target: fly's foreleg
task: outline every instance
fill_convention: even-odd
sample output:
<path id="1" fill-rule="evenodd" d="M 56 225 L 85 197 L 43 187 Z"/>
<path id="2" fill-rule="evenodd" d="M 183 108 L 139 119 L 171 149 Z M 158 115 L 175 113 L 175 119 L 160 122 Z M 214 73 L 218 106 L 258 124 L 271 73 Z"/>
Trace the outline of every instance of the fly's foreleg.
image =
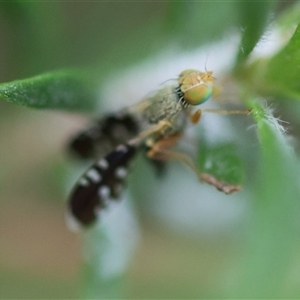
<path id="1" fill-rule="evenodd" d="M 161 120 L 156 124 L 149 128 L 149 129 L 142 132 L 135 138 L 131 140 L 130 139 L 130 143 L 134 144 L 138 143 L 137 144 L 144 140 L 148 137 L 154 134 L 159 133 L 160 135 L 164 135 L 164 134 L 167 130 L 168 129 L 172 127 L 172 126 L 171 122 L 165 120 Z"/>
<path id="2" fill-rule="evenodd" d="M 191 112 L 189 116 L 192 124 L 197 124 L 200 120 L 203 112 L 204 113 L 213 113 L 225 115 L 234 114 L 247 114 L 251 113 L 251 111 L 250 109 L 244 110 L 230 110 L 212 109 L 198 109 L 197 111 L 193 112 Z"/>

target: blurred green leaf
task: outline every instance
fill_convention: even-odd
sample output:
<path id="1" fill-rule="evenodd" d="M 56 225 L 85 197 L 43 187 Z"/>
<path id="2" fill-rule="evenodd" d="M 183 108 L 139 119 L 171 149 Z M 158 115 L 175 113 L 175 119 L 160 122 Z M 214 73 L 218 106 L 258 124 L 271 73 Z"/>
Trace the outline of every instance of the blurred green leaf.
<path id="1" fill-rule="evenodd" d="M 238 24 L 239 17 L 238 16 L 235 2 L 222 2 L 206 1 L 196 2 L 172 1 L 167 4 L 169 5 L 164 22 L 164 28 L 168 35 L 168 39 L 172 38 L 184 48 L 198 47 L 210 41 L 215 41 L 218 39 L 223 37 L 224 33 Z"/>
<path id="2" fill-rule="evenodd" d="M 66 54 L 67 38 L 64 23 L 62 5 L 58 4 L 54 5 L 50 3 L 42 2 L 28 2 L 24 1 L 10 2 L 6 1 L 0 3 L 4 18 L 1 24 L 1 35 L 3 35 L 3 47 L 5 59 L 4 70 L 4 74 L 7 79 L 8 73 L 11 78 L 28 76 L 28 74 L 36 74 L 44 70 L 66 66 Z"/>
<path id="3" fill-rule="evenodd" d="M 295 2 L 288 6 L 276 19 L 276 26 L 277 24 L 279 30 L 284 33 L 289 33 L 291 30 L 294 31 L 295 27 L 300 21 L 300 3 L 299 1 L 295 1 Z"/>
<path id="4" fill-rule="evenodd" d="M 13 2 L 5 1 L 1 1 L 0 3 L 0 7 L 4 15 L 8 18 L 15 22 L 18 22 L 18 19 L 22 13 L 22 11 L 27 10 L 25 9 L 29 6 L 24 5 L 24 3 L 20 2 Z"/>
<path id="5" fill-rule="evenodd" d="M 238 290 L 237 294 L 231 294 L 230 297 L 255 298 L 289 298 L 290 296 L 286 288 L 286 282 L 294 256 L 297 247 L 295 247 L 298 240 L 297 222 L 299 218 L 299 202 L 300 196 L 298 162 L 296 157 L 292 149 L 288 144 L 281 126 L 277 119 L 273 117 L 271 113 L 254 103 L 252 114 L 257 124 L 258 136 L 261 144 L 262 150 L 260 158 L 260 171 L 254 191 L 254 195 L 252 200 L 253 212 L 249 226 L 248 246 L 242 265 L 243 267 L 239 282 Z"/>
<path id="6" fill-rule="evenodd" d="M 300 100 L 300 74 L 298 66 L 300 65 L 300 27 L 298 26 L 294 34 L 286 46 L 278 53 L 267 62 L 264 67 L 266 71 L 261 74 L 260 78 L 263 78 L 263 84 L 266 90 L 273 94 L 282 95 L 294 98 Z"/>
<path id="7" fill-rule="evenodd" d="M 96 107 L 98 99 L 97 100 L 96 85 L 90 73 L 72 70 L 63 70 L 61 71 L 53 72 L 40 75 L 26 79 L 0 84 L 0 98 L 13 103 L 29 107 L 40 108 L 78 110 L 86 110 Z"/>
<path id="8" fill-rule="evenodd" d="M 184 47 L 190 47 L 199 46 L 210 41 L 214 41 L 224 36 L 224 34 L 235 27 L 244 30 L 239 52 L 237 58 L 237 62 L 243 61 L 250 53 L 260 38 L 267 23 L 270 12 L 277 2 L 278 1 L 234 1 L 218 2 L 212 1 L 196 2 L 172 1 L 168 3 L 169 7 L 166 13 L 165 24 L 165 31 L 176 40 Z"/>
<path id="9" fill-rule="evenodd" d="M 198 164 L 202 172 L 208 173 L 214 176 L 219 180 L 221 180 L 231 184 L 240 184 L 244 181 L 245 172 L 243 163 L 237 152 L 236 145 L 228 142 L 224 143 L 214 144 L 210 144 L 202 140 L 198 157 Z"/>
<path id="10" fill-rule="evenodd" d="M 276 0 L 272 1 L 239 1 L 235 2 L 237 6 L 238 10 L 238 14 L 240 18 L 240 26 L 242 27 L 243 33 L 241 42 L 236 60 L 236 64 L 237 66 L 247 58 L 249 54 L 250 54 L 260 38 L 269 20 L 271 10 L 277 2 Z"/>

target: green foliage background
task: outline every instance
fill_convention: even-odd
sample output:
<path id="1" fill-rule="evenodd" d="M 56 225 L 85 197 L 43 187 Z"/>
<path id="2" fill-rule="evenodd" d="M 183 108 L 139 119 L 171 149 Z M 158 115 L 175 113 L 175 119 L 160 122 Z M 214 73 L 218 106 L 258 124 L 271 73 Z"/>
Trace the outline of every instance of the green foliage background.
<path id="1" fill-rule="evenodd" d="M 9 298 L 160 298 L 296 298 L 300 297 L 299 240 L 299 123 L 298 119 L 300 87 L 299 82 L 300 7 L 298 1 L 287 4 L 283 1 L 193 2 L 141 2 L 54 3 L 40 2 L 0 2 L 1 52 L 0 88 L 1 146 L 0 194 L 2 239 L 0 283 L 0 298 Z M 61 215 L 66 182 L 74 182 L 60 149 L 66 137 L 77 123 L 68 118 L 75 112 L 93 114 L 103 106 L 99 95 L 99 87 L 115 74 L 154 56 L 170 46 L 176 46 L 185 56 L 189 51 L 219 40 L 230 31 L 237 31 L 242 34 L 235 61 L 228 75 L 238 88 L 235 97 L 252 110 L 251 115 L 257 136 L 245 137 L 239 119 L 232 122 L 236 135 L 235 140 L 211 144 L 208 133 L 202 128 L 198 131 L 200 139 L 198 166 L 227 181 L 242 183 L 245 189 L 236 197 L 248 207 L 243 219 L 231 232 L 224 235 L 201 235 L 191 237 L 188 232 L 170 233 L 162 221 L 153 217 L 143 202 L 152 202 L 153 189 L 158 189 L 158 182 L 144 171 L 143 163 L 139 163 L 132 177 L 131 194 L 139 213 L 143 239 L 141 249 L 135 255 L 138 231 L 131 204 L 127 207 L 133 223 L 128 228 L 130 239 L 124 240 L 123 225 L 106 223 L 82 235 L 83 261 L 76 269 L 76 262 L 81 256 L 77 237 L 66 231 Z M 281 49 L 270 57 L 248 58 L 268 26 L 278 29 L 282 38 Z M 118 250 L 124 265 L 110 277 L 103 275 L 107 254 Z M 292 144 L 282 125 L 264 101 L 276 102 L 275 113 L 288 122 L 289 134 L 293 139 Z M 29 254 L 28 259 L 20 259 L 19 247 Z M 22 206 L 26 207 L 29 219 L 22 217 Z M 42 253 L 64 253 L 56 258 Z M 39 262 L 29 259 L 42 255 Z M 259 147 L 253 148 L 253 143 L 259 143 Z M 48 128 L 55 132 L 47 135 Z M 150 183 L 146 188 L 143 180 Z M 44 110 L 30 110 L 26 107 Z M 66 257 L 71 257 L 66 265 Z"/>

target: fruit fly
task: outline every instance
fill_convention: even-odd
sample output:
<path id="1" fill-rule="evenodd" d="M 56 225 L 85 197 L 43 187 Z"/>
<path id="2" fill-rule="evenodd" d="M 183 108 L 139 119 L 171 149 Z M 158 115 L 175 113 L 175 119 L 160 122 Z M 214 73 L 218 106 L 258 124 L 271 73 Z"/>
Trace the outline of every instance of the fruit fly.
<path id="1" fill-rule="evenodd" d="M 211 174 L 200 172 L 188 155 L 171 150 L 180 138 L 189 122 L 195 124 L 199 122 L 202 112 L 214 112 L 224 114 L 250 113 L 246 111 L 202 110 L 193 111 L 193 107 L 202 104 L 211 97 L 213 91 L 215 78 L 212 71 L 201 72 L 192 69 L 181 72 L 175 85 L 166 86 L 159 90 L 152 96 L 142 100 L 136 104 L 109 115 L 103 117 L 89 127 L 77 134 L 70 142 L 70 150 L 82 159 L 91 159 L 95 161 L 81 177 L 75 186 L 68 201 L 68 214 L 82 226 L 87 227 L 95 222 L 103 209 L 111 202 L 119 199 L 125 184 L 130 164 L 139 151 L 143 151 L 152 162 L 158 171 L 164 166 L 164 162 L 168 160 L 178 160 L 190 167 L 201 181 L 216 187 L 219 191 L 229 194 L 240 190 L 241 186 L 227 184 L 219 180 Z"/>

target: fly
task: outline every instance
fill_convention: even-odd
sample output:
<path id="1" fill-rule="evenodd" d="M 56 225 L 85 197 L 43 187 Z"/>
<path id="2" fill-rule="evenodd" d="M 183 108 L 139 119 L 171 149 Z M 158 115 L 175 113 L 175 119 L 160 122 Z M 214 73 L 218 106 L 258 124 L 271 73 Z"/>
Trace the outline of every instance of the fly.
<path id="1" fill-rule="evenodd" d="M 164 166 L 164 162 L 170 160 L 178 160 L 191 168 L 202 182 L 212 185 L 225 194 L 230 194 L 241 189 L 240 185 L 231 185 L 219 180 L 210 174 L 201 172 L 188 155 L 171 150 L 181 137 L 188 123 L 195 124 L 199 122 L 202 112 L 212 112 L 224 114 L 249 114 L 249 110 L 241 110 L 232 111 L 201 109 L 194 111 L 193 107 L 201 104 L 208 100 L 212 95 L 215 79 L 212 71 L 201 72 L 197 70 L 190 69 L 180 73 L 177 80 L 177 84 L 164 87 L 151 97 L 142 100 L 136 104 L 112 114 L 107 115 L 77 134 L 70 143 L 70 150 L 82 159 L 94 159 L 93 163 L 77 182 L 70 196 L 68 203 L 68 214 L 80 224 L 85 227 L 92 225 L 97 219 L 101 212 L 111 202 L 119 199 L 124 188 L 131 163 L 138 152 L 143 151 L 159 173 Z"/>

